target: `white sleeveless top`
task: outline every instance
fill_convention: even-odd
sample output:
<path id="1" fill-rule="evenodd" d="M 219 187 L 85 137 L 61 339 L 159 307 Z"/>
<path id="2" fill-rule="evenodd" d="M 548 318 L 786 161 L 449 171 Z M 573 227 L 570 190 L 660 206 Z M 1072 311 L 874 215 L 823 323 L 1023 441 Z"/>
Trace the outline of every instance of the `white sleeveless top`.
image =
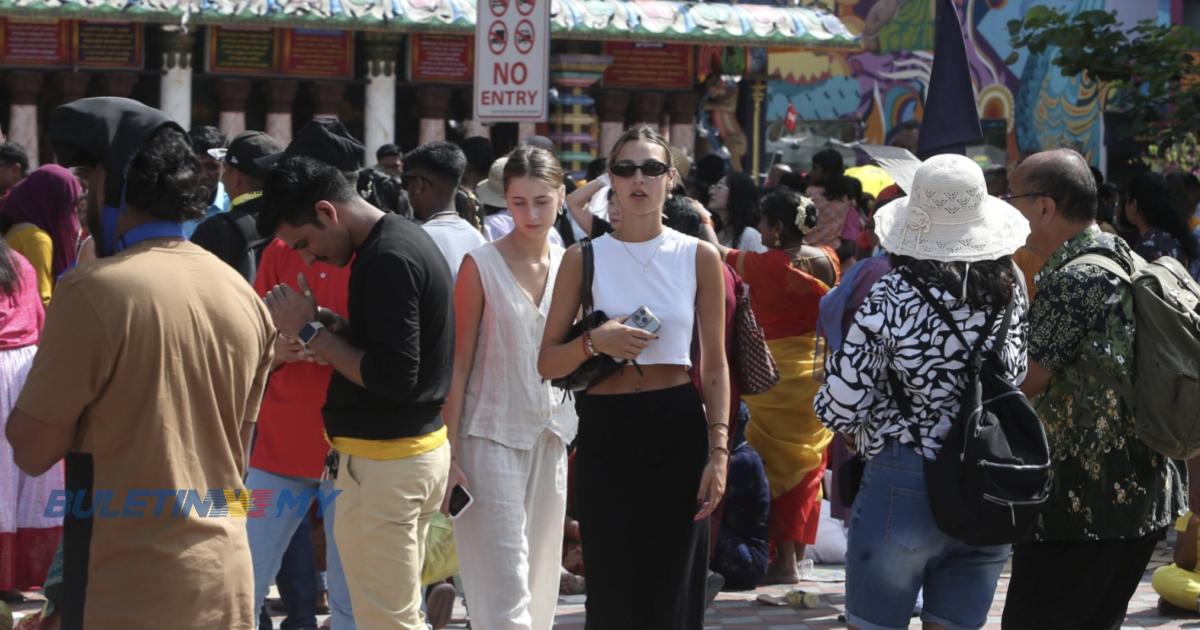
<path id="1" fill-rule="evenodd" d="M 662 234 L 654 239 L 641 243 L 621 242 L 609 234 L 593 240 L 595 271 L 593 282 L 594 307 L 612 318 L 626 317 L 642 306 L 648 307 L 662 322 L 658 340 L 653 340 L 637 359 L 638 365 L 654 365 L 659 364 L 691 366 L 690 355 L 695 317 L 697 281 L 696 272 L 697 239 L 664 227 Z"/>
<path id="2" fill-rule="evenodd" d="M 531 449 L 542 432 L 548 429 L 568 444 L 574 439 L 578 423 L 573 404 L 564 404 L 564 397 L 538 374 L 537 359 L 557 274 L 564 249 L 551 243 L 548 278 L 540 304 L 535 304 L 521 287 L 493 242 L 469 252 L 478 269 L 485 298 L 472 369 L 467 384 L 459 432 L 463 435 L 488 439 L 515 449 Z"/>

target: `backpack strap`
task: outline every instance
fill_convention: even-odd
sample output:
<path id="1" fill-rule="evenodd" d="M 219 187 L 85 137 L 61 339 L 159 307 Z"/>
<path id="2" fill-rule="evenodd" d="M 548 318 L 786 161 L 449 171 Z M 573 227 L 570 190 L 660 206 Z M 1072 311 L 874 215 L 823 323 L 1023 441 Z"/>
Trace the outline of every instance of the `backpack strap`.
<path id="1" fill-rule="evenodd" d="M 1085 253 L 1069 261 L 1062 269 L 1066 269 L 1083 265 L 1092 265 L 1098 267 L 1115 275 L 1121 280 L 1127 284 L 1131 283 L 1131 274 L 1122 265 L 1112 258 L 1103 254 L 1097 253 Z"/>
<path id="2" fill-rule="evenodd" d="M 1002 315 L 1003 319 L 1001 323 L 1001 327 L 997 334 L 995 343 L 993 347 L 998 354 L 1002 350 L 1007 341 L 1008 335 L 1010 330 L 1012 315 L 1015 309 L 1015 296 L 1007 305 Z"/>
<path id="3" fill-rule="evenodd" d="M 1122 265 L 1110 257 L 1100 253 L 1089 252 L 1070 260 L 1062 269 L 1086 265 L 1092 265 L 1100 268 L 1116 276 L 1123 282 L 1132 285 L 1132 276 Z M 1115 392 L 1128 402 L 1134 402 L 1136 398 L 1136 390 L 1094 364 L 1085 363 L 1079 366 L 1079 371 L 1095 379 Z M 1134 260 L 1135 271 L 1140 265 L 1136 253 Z"/>
<path id="4" fill-rule="evenodd" d="M 972 359 L 976 358 L 982 350 L 988 338 L 1000 311 L 995 309 L 988 317 L 983 330 L 974 346 L 968 343 L 954 321 L 953 315 L 943 302 L 934 296 L 926 284 L 915 277 L 911 270 L 906 267 L 901 267 L 899 271 L 906 281 L 918 291 L 927 303 L 937 314 L 965 348 L 970 348 Z M 1008 321 L 1011 316 L 1011 303 L 1001 332 L 1007 337 Z"/>

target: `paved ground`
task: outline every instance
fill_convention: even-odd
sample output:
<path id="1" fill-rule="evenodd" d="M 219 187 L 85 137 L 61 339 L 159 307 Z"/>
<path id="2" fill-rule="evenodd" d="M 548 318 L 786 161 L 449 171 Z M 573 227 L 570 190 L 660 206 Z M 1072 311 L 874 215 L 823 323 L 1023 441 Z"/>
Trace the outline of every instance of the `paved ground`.
<path id="1" fill-rule="evenodd" d="M 789 588 L 781 587 L 764 587 L 752 592 L 736 593 L 722 593 L 709 612 L 706 622 L 706 629 L 727 629 L 802 630 L 845 627 L 845 623 L 837 621 L 844 602 L 844 583 L 813 583 L 799 584 L 802 589 L 820 594 L 821 606 L 810 610 L 770 607 L 754 602 L 759 594 L 783 595 Z M 1159 548 L 1129 608 L 1125 628 L 1188 629 L 1200 629 L 1200 615 L 1176 617 L 1164 617 L 1157 611 L 1157 597 L 1150 586 L 1150 576 L 1153 569 L 1170 561 L 1170 550 L 1164 542 Z M 583 597 L 561 597 L 555 626 L 555 630 L 582 630 L 584 621 Z M 987 629 L 998 628 L 1008 582 L 1007 570 L 1001 578 Z M 451 628 L 466 628 L 465 613 L 460 599 Z M 39 605 L 33 602 L 13 607 L 18 617 L 37 609 Z M 920 624 L 915 619 L 912 628 L 919 628 Z"/>
<path id="2" fill-rule="evenodd" d="M 706 617 L 706 629 L 814 630 L 828 628 L 844 628 L 846 623 L 837 621 L 844 603 L 844 583 L 805 583 L 798 586 L 804 590 L 821 594 L 821 606 L 810 610 L 769 607 L 754 602 L 761 592 L 780 596 L 789 589 L 784 587 L 763 587 L 754 592 L 740 593 L 722 593 Z M 1153 569 L 1170 562 L 1170 551 L 1164 543 L 1159 548 L 1129 608 L 1125 627 L 1170 629 L 1181 628 L 1200 628 L 1200 615 L 1185 617 L 1162 617 L 1157 610 L 1157 597 L 1150 585 L 1150 577 Z M 555 630 L 581 630 L 583 626 L 582 605 L 565 604 L 561 600 Z M 1007 569 L 1000 580 L 987 627 L 999 629 L 1009 575 Z M 919 620 L 914 620 L 910 627 L 920 628 Z"/>

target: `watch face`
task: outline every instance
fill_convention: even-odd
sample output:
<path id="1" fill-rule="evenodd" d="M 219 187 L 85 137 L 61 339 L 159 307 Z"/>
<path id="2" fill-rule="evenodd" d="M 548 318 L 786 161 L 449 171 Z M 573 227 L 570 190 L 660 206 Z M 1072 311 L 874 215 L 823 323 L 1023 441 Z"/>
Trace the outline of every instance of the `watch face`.
<path id="1" fill-rule="evenodd" d="M 314 336 L 315 336 L 319 329 L 315 327 L 310 323 L 304 326 L 300 331 L 298 335 L 301 342 L 305 344 L 309 343 Z"/>

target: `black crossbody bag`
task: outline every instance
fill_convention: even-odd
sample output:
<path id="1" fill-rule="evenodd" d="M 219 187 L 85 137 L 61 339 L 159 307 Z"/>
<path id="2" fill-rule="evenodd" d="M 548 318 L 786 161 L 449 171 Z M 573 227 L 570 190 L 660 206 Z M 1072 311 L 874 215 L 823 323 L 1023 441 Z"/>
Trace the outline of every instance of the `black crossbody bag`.
<path id="1" fill-rule="evenodd" d="M 568 337 L 573 340 L 578 340 L 583 333 L 599 327 L 609 319 L 604 312 L 594 309 L 592 289 L 594 274 L 594 254 L 591 239 L 583 239 L 580 243 L 583 263 L 582 276 L 581 304 L 583 317 L 570 328 Z M 563 377 L 552 379 L 552 385 L 568 392 L 577 392 L 584 391 L 593 384 L 621 369 L 622 363 L 607 355 L 597 354 L 586 360 L 571 373 Z"/>

